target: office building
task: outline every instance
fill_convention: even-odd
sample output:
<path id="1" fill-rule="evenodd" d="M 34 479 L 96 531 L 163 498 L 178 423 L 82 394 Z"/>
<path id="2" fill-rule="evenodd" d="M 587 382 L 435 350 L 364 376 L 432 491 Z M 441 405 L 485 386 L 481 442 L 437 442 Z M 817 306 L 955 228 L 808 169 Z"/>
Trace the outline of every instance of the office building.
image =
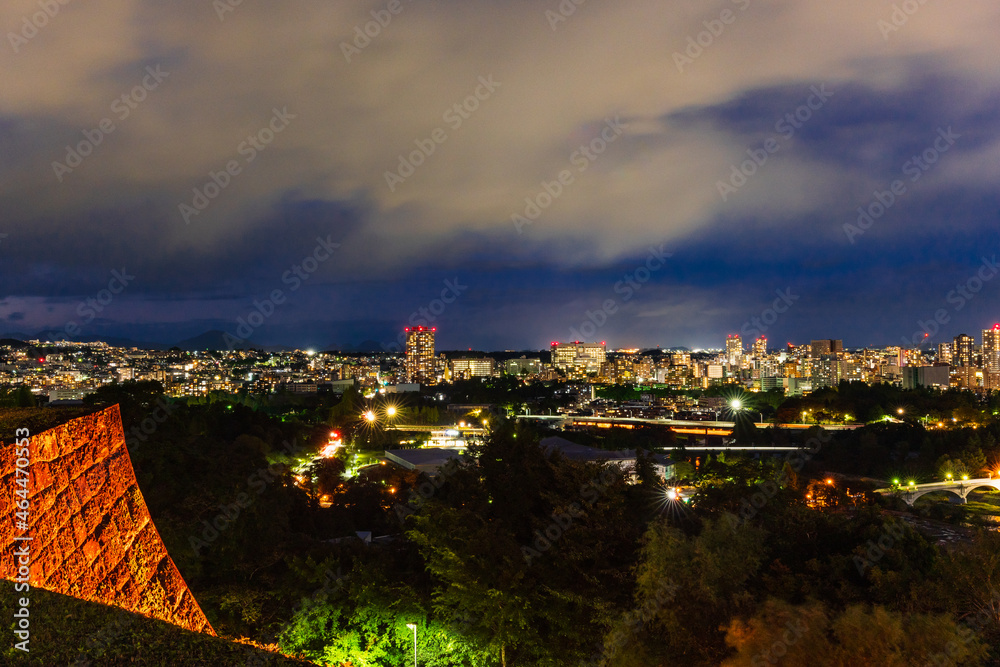
<path id="1" fill-rule="evenodd" d="M 572 375 L 579 375 L 600 374 L 602 365 L 606 362 L 606 346 L 604 342 L 591 344 L 575 341 L 577 342 L 563 343 L 553 342 L 551 345 L 552 365 L 556 368 Z"/>
<path id="2" fill-rule="evenodd" d="M 522 357 L 517 359 L 510 359 L 505 362 L 504 366 L 505 374 L 519 376 L 533 376 L 538 375 L 541 371 L 541 363 L 540 359 Z"/>
<path id="3" fill-rule="evenodd" d="M 812 359 L 817 359 L 824 355 L 831 355 L 843 353 L 843 349 L 842 340 L 836 339 L 825 339 L 821 340 L 812 340 L 810 347 L 810 355 Z"/>
<path id="4" fill-rule="evenodd" d="M 954 339 L 952 351 L 953 356 L 952 365 L 960 367 L 973 367 L 975 358 L 974 341 L 972 337 L 965 334 L 961 334 Z"/>
<path id="5" fill-rule="evenodd" d="M 996 323 L 991 329 L 984 329 L 982 332 L 982 363 L 984 370 L 995 373 L 1000 372 L 1000 323 Z"/>
<path id="6" fill-rule="evenodd" d="M 941 389 L 948 389 L 950 382 L 950 367 L 946 364 L 936 364 L 932 366 L 907 366 L 902 368 L 902 385 L 904 389 L 913 389 L 919 387 L 933 387 Z"/>
<path id="7" fill-rule="evenodd" d="M 742 338 L 737 334 L 732 334 L 727 337 L 726 344 L 726 362 L 731 366 L 740 366 L 743 353 Z"/>
<path id="8" fill-rule="evenodd" d="M 818 359 L 814 359 L 813 363 L 812 378 L 812 386 L 814 390 L 823 387 L 836 387 L 845 375 L 845 364 L 842 354 L 823 354 Z"/>
<path id="9" fill-rule="evenodd" d="M 461 380 L 474 378 L 493 377 L 495 369 L 495 360 L 491 358 L 485 358 L 481 359 L 452 359 L 449 364 L 450 375 L 452 380 Z"/>
<path id="10" fill-rule="evenodd" d="M 406 334 L 406 346 L 405 355 L 406 377 L 408 382 L 413 383 L 434 384 L 436 380 L 435 356 L 435 339 L 436 327 L 430 328 L 419 326 L 417 327 L 408 327 L 404 330 Z"/>
<path id="11" fill-rule="evenodd" d="M 953 360 L 953 347 L 952 343 L 940 343 L 937 348 L 938 352 L 938 362 L 952 364 Z"/>
<path id="12" fill-rule="evenodd" d="M 754 341 L 753 348 L 753 356 L 756 361 L 763 360 L 767 354 L 767 340 L 765 337 L 761 336 Z"/>

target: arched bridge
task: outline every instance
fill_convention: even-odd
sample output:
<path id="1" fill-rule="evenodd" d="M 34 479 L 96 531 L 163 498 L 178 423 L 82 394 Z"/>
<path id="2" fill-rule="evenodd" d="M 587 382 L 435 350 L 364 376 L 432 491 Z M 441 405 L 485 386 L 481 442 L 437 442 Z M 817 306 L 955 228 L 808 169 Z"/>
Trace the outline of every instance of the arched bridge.
<path id="1" fill-rule="evenodd" d="M 967 496 L 976 488 L 989 487 L 1000 490 L 1000 478 L 981 478 L 977 479 L 959 480 L 902 486 L 903 485 L 880 489 L 876 489 L 875 492 L 884 495 L 898 495 L 911 507 L 917 499 L 926 494 L 938 491 L 946 491 L 959 497 L 964 505 L 967 501 Z"/>

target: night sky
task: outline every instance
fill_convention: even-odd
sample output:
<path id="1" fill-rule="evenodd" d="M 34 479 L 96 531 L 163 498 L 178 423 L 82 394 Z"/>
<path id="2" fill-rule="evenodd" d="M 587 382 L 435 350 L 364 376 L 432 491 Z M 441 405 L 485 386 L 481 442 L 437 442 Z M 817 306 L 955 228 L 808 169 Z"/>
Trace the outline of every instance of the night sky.
<path id="1" fill-rule="evenodd" d="M 0 9 L 0 333 L 71 332 L 66 338 L 120 337 L 168 344 L 212 330 L 226 330 L 255 344 L 327 347 L 374 341 L 389 349 L 406 324 L 436 325 L 439 349 L 536 349 L 579 336 L 615 347 L 721 347 L 727 333 L 766 334 L 773 344 L 839 337 L 849 346 L 899 344 L 926 329 L 933 344 L 1000 320 L 1000 5 L 988 2 L 786 1 L 531 2 L 523 1 L 280 2 L 73 0 L 47 17 L 36 0 L 6 0 Z"/>

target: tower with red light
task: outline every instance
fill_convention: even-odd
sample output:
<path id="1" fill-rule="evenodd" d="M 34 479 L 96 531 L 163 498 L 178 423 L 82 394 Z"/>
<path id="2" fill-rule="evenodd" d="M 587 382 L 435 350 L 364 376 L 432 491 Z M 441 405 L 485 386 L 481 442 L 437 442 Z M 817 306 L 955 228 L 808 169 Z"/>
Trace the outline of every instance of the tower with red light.
<path id="1" fill-rule="evenodd" d="M 413 383 L 432 384 L 436 383 L 435 362 L 435 341 L 436 327 L 405 327 L 406 339 L 405 361 L 407 381 Z"/>
<path id="2" fill-rule="evenodd" d="M 996 323 L 992 328 L 982 330 L 982 352 L 983 366 L 984 370 L 994 373 L 1000 372 L 1000 323 Z"/>

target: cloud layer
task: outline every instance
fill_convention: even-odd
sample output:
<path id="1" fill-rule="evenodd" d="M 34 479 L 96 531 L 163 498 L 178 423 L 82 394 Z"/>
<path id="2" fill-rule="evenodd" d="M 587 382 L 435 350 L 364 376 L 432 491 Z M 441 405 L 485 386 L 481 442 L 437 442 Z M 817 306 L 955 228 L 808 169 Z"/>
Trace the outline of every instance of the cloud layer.
<path id="1" fill-rule="evenodd" d="M 92 324 L 94 333 L 177 337 L 227 327 L 270 290 L 290 288 L 281 278 L 327 237 L 341 245 L 255 334 L 262 341 L 312 344 L 389 338 L 450 279 L 466 280 L 470 289 L 439 315 L 443 342 L 457 347 L 538 347 L 566 336 L 608 298 L 621 306 L 594 335 L 614 345 L 711 345 L 767 308 L 775 290 L 794 288 L 803 296 L 768 332 L 784 338 L 841 337 L 854 344 L 896 341 L 981 263 L 982 248 L 996 247 L 997 198 L 1000 8 L 982 3 L 731 1 L 708 2 L 471 2 L 278 3 L 111 0 L 62 4 L 15 0 L 0 7 L 0 27 L 8 34 L 0 62 L 0 233 L 0 318 L 11 332 L 61 327 L 124 266 L 137 278 Z M 614 286 L 662 243 L 673 256 L 626 302 Z M 906 191 L 859 237 L 843 229 L 896 179 L 906 181 Z M 993 321 L 998 300 L 986 289 L 952 323 L 973 331 Z M 915 181 L 903 170 L 949 128 L 958 138 Z"/>

